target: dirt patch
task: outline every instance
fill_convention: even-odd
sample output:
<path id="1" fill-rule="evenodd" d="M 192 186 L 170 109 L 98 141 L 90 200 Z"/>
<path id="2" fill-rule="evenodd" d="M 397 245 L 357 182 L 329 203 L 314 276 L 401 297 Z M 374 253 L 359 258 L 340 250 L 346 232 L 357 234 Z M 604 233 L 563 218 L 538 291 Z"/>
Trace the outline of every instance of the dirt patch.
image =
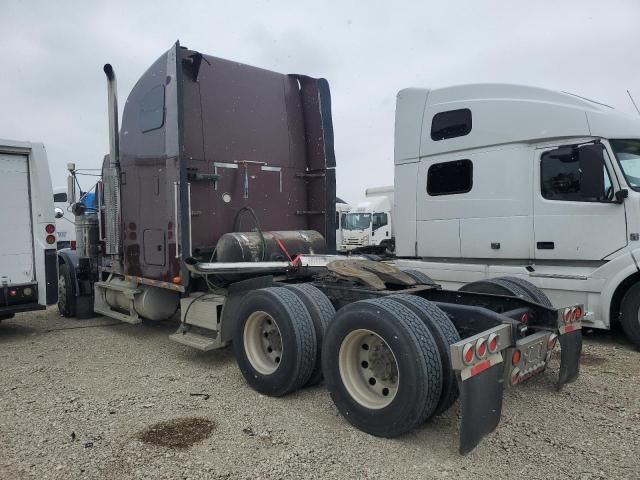
<path id="1" fill-rule="evenodd" d="M 593 354 L 583 352 L 581 356 L 581 365 L 588 366 L 596 366 L 601 365 L 607 362 L 607 360 L 600 356 Z"/>
<path id="2" fill-rule="evenodd" d="M 209 420 L 201 418 L 191 417 L 193 418 L 180 418 L 158 423 L 151 426 L 139 433 L 138 438 L 145 443 L 176 449 L 185 449 L 209 437 L 215 428 L 215 424 Z"/>

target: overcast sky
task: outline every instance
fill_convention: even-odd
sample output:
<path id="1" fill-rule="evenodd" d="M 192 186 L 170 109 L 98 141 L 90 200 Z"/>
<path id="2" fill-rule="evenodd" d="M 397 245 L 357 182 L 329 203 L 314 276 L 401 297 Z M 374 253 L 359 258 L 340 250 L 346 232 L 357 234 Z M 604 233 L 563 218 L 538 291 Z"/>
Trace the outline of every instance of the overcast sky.
<path id="1" fill-rule="evenodd" d="M 631 90 L 640 104 L 640 1 L 514 1 L 316 1 L 184 1 L 73 2 L 0 0 L 0 138 L 45 142 L 54 185 L 65 185 L 67 161 L 84 168 L 97 168 L 108 148 L 104 63 L 112 62 L 118 76 L 120 107 L 137 79 L 176 40 L 197 51 L 285 73 L 302 73 L 330 80 L 337 159 L 338 195 L 351 202 L 360 201 L 366 187 L 393 183 L 393 128 L 396 91 L 407 86 L 433 87 L 474 82 L 524 83 L 573 92 L 633 113 L 626 89 Z"/>

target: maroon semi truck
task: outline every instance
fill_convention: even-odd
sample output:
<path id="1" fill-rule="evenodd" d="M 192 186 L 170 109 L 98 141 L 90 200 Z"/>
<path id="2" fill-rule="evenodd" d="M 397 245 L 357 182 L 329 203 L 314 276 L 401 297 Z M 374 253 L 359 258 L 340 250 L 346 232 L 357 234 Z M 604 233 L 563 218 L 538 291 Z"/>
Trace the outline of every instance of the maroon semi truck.
<path id="1" fill-rule="evenodd" d="M 371 256 L 335 257 L 335 162 L 329 86 L 326 80 L 300 75 L 285 75 L 206 55 L 176 44 L 145 72 L 128 97 L 119 129 L 115 73 L 109 64 L 105 66 L 109 89 L 110 151 L 104 159 L 101 178 L 96 187 L 96 206 L 75 202 L 77 249 L 59 251 L 59 309 L 62 315 L 83 317 L 97 313 L 131 323 L 180 318 L 173 340 L 206 351 L 231 344 L 245 379 L 258 392 L 277 397 L 323 380 L 341 414 L 360 430 L 382 437 L 398 436 L 451 407 L 459 397 L 461 407 L 460 452 L 467 453 L 500 422 L 503 390 L 545 369 L 557 342 L 561 345 L 558 387 L 577 378 L 579 369 L 582 306 L 557 309 L 532 284 L 508 277 L 467 284 L 461 291 L 446 291 L 418 271 L 402 271 Z"/>

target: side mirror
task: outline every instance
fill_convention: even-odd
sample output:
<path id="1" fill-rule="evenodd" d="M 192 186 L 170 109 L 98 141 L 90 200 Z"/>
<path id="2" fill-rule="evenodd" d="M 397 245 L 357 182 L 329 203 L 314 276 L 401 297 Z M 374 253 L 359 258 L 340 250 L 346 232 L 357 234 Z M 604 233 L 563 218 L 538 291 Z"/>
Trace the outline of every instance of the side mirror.
<path id="1" fill-rule="evenodd" d="M 58 207 L 55 207 L 54 210 L 55 214 L 55 218 L 58 219 L 62 218 L 64 215 L 64 213 L 62 209 Z"/>
<path id="2" fill-rule="evenodd" d="M 616 203 L 622 204 L 624 201 L 624 199 L 628 198 L 630 192 L 626 189 L 622 189 L 620 190 L 615 192 L 614 196 L 615 196 Z"/>

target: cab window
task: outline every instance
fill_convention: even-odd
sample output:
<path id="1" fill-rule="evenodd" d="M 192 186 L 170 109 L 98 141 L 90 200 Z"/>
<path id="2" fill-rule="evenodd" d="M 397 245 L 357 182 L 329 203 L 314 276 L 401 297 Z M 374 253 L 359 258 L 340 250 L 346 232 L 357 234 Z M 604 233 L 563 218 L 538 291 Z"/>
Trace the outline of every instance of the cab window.
<path id="1" fill-rule="evenodd" d="M 613 201 L 613 191 L 612 182 L 606 167 L 604 156 L 604 146 L 597 144 L 589 144 L 589 145 L 561 147 L 544 153 L 541 157 L 541 193 L 544 199 L 562 201 L 601 202 Z"/>
<path id="2" fill-rule="evenodd" d="M 375 230 L 382 227 L 387 225 L 388 223 L 387 213 L 374 213 L 373 215 L 372 222 L 372 226 L 373 230 Z"/>

